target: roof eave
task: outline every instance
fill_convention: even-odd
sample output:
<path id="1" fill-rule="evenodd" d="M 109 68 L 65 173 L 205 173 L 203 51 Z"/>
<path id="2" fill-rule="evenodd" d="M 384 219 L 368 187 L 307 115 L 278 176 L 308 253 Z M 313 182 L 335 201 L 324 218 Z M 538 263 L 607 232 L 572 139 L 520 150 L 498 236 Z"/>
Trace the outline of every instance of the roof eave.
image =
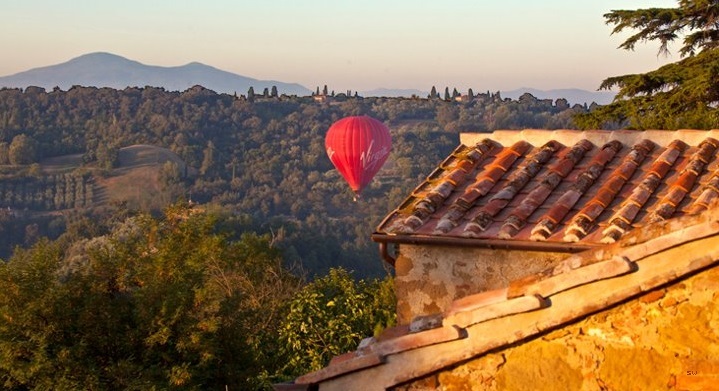
<path id="1" fill-rule="evenodd" d="M 513 240 L 493 239 L 482 239 L 451 236 L 422 235 L 418 234 L 387 234 L 378 232 L 374 232 L 371 236 L 372 240 L 379 243 L 384 243 L 420 245 L 441 245 L 492 249 L 548 252 L 575 253 L 587 250 L 601 246 L 601 244 L 575 243 L 542 241 Z"/>

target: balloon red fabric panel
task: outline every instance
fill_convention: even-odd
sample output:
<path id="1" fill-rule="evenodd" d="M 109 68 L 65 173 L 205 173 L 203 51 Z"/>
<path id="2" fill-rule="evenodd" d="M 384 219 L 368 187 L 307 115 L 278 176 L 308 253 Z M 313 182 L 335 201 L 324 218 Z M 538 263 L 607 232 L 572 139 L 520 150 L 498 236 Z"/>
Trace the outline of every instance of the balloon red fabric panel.
<path id="1" fill-rule="evenodd" d="M 328 130 L 325 141 L 325 145 L 328 156 L 336 168 L 343 176 L 353 191 L 358 194 L 367 185 L 382 166 L 389 155 L 391 148 L 391 138 L 388 128 L 381 122 L 368 116 L 351 116 L 338 120 Z"/>

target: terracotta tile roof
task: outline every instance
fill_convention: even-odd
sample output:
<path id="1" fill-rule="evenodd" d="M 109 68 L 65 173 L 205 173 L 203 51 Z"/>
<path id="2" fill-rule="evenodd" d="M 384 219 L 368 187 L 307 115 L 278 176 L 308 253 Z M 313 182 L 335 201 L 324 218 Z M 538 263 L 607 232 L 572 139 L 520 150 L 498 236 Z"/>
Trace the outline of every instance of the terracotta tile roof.
<path id="1" fill-rule="evenodd" d="M 510 282 L 508 287 L 467 296 L 456 300 L 442 313 L 417 318 L 411 324 L 388 329 L 378 336 L 363 340 L 358 349 L 337 357 L 326 367 L 298 378 L 292 384 L 278 385 L 276 389 L 364 390 L 381 390 L 407 382 L 568 323 L 595 312 L 711 267 L 719 267 L 719 206 L 714 202 L 703 213 L 674 218 L 631 231 L 617 242 L 572 255 L 546 270 L 522 279 Z"/>
<path id="2" fill-rule="evenodd" d="M 716 155 L 719 131 L 562 131 L 524 130 L 462 135 L 462 142 L 406 200 L 382 222 L 372 237 L 378 242 L 404 242 L 441 241 L 497 246 L 502 245 L 553 245 L 555 250 L 574 252 L 617 240 L 628 231 L 646 224 L 700 211 L 717 196 L 719 189 L 719 166 Z"/>

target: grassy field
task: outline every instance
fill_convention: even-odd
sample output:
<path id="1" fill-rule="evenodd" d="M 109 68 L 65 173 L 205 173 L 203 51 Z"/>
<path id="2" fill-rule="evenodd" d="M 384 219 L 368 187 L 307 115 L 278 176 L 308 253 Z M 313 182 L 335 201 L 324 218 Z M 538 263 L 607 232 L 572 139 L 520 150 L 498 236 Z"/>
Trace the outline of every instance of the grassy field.
<path id="1" fill-rule="evenodd" d="M 82 165 L 82 154 L 72 154 L 45 159 L 40 162 L 40 165 L 43 173 L 48 174 L 55 174 L 68 172 L 76 169 Z"/>
<path id="2" fill-rule="evenodd" d="M 166 162 L 173 162 L 183 174 L 186 170 L 186 165 L 179 157 L 170 150 L 150 145 L 133 145 L 119 150 L 117 167 L 108 172 L 100 170 L 92 165 L 83 166 L 82 154 L 67 155 L 46 159 L 40 162 L 40 170 L 42 175 L 58 175 L 69 174 L 81 170 L 91 175 L 92 197 L 91 207 L 101 207 L 111 204 L 124 204 L 133 209 L 152 210 L 160 209 L 170 203 L 174 202 L 184 194 L 180 186 L 169 186 L 164 183 L 161 178 L 163 167 Z M 5 167 L 15 173 L 19 169 L 27 170 L 27 167 Z"/>
<path id="3" fill-rule="evenodd" d="M 118 157 L 118 166 L 107 177 L 98 177 L 96 181 L 95 203 L 100 206 L 109 202 L 114 203 L 126 202 L 129 207 L 143 209 L 157 209 L 175 201 L 182 194 L 177 194 L 179 189 L 169 188 L 163 184 L 160 177 L 163 165 L 168 161 L 176 164 L 183 173 L 186 165 L 178 156 L 168 149 L 147 145 L 134 145 L 120 149 Z"/>

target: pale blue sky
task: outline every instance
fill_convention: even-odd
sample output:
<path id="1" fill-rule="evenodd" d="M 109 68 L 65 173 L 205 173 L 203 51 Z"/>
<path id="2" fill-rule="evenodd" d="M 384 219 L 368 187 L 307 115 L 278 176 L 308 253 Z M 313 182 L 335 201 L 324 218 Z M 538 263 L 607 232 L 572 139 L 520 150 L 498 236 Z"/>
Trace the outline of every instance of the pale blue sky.
<path id="1" fill-rule="evenodd" d="M 647 71 L 679 58 L 676 52 L 669 58 L 657 57 L 657 43 L 649 43 L 630 53 L 616 48 L 628 34 L 610 37 L 611 27 L 604 24 L 603 14 L 611 10 L 677 6 L 677 0 L 461 0 L 444 2 L 421 0 L 364 0 L 360 1 L 300 0 L 121 0 L 0 0 L 2 19 L 0 23 L 0 77 L 32 68 L 60 63 L 83 54 L 100 51 L 113 53 L 149 65 L 176 66 L 195 61 L 253 78 L 297 82 L 311 89 L 326 84 L 333 90 L 367 90 L 379 87 L 429 89 L 432 85 L 456 87 L 461 90 L 507 90 L 520 87 L 596 89 L 601 81 L 608 76 Z"/>

